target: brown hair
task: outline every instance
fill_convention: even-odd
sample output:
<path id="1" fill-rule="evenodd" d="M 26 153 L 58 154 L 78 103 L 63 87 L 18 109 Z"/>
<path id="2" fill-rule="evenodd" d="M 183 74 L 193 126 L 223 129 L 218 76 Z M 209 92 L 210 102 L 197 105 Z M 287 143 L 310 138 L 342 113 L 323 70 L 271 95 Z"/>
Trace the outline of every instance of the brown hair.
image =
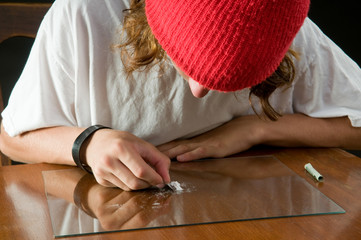
<path id="1" fill-rule="evenodd" d="M 129 74 L 139 69 L 148 70 L 155 65 L 162 62 L 166 56 L 165 52 L 160 45 L 152 33 L 151 29 L 148 24 L 144 9 L 145 5 L 145 0 L 131 0 L 130 8 L 124 10 L 125 13 L 123 29 L 121 37 L 124 41 L 117 46 L 121 49 L 121 55 L 122 61 L 125 67 L 125 71 Z"/>
<path id="2" fill-rule="evenodd" d="M 152 33 L 147 21 L 144 8 L 145 8 L 145 0 L 131 0 L 130 8 L 123 11 L 126 13 L 124 18 L 124 22 L 122 34 L 122 43 L 117 46 L 121 49 L 121 56 L 127 75 L 137 70 L 148 70 L 157 64 L 162 64 L 163 60 L 165 60 L 167 55 Z M 250 88 L 249 99 L 251 105 L 255 113 L 259 116 L 252 103 L 251 96 L 254 95 L 259 98 L 263 113 L 271 120 L 275 121 L 282 115 L 273 109 L 269 102 L 270 95 L 278 88 L 291 85 L 295 75 L 295 70 L 292 57 L 297 57 L 297 54 L 290 49 L 283 59 L 281 63 L 275 72 L 263 82 Z"/>
<path id="3" fill-rule="evenodd" d="M 289 49 L 287 53 L 278 67 L 275 72 L 264 81 L 250 88 L 249 100 L 254 111 L 257 115 L 259 115 L 255 109 L 252 103 L 251 98 L 252 94 L 256 96 L 260 99 L 260 102 L 263 112 L 269 119 L 274 121 L 283 116 L 273 109 L 269 102 L 269 98 L 274 91 L 278 88 L 291 86 L 295 76 L 295 68 L 293 62 L 293 57 L 298 59 L 298 55 L 294 50 Z"/>

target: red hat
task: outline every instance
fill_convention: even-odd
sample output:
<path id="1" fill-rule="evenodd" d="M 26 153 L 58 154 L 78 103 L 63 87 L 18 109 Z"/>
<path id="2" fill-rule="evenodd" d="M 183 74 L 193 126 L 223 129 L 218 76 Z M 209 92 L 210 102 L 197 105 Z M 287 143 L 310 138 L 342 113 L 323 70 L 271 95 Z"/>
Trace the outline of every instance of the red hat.
<path id="1" fill-rule="evenodd" d="M 168 55 L 183 72 L 207 88 L 222 91 L 234 91 L 253 86 L 261 82 L 271 75 L 278 67 L 307 15 L 310 2 L 309 0 L 145 0 L 145 7 L 147 19 L 154 35 Z"/>

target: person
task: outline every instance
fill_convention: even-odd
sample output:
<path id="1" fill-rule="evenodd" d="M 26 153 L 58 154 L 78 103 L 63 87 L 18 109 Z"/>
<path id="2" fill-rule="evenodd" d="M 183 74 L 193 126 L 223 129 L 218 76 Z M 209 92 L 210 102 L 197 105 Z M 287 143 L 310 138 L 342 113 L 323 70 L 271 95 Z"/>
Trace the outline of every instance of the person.
<path id="1" fill-rule="evenodd" d="M 106 1 L 56 0 L 43 20 L 27 63 L 12 93 L 7 108 L 2 112 L 1 151 L 14 160 L 25 162 L 42 162 L 75 165 L 93 173 L 97 182 L 104 186 L 130 190 L 143 189 L 152 186 L 162 187 L 171 180 L 169 174 L 170 158 L 183 162 L 203 158 L 219 158 L 243 151 L 260 144 L 287 147 L 304 146 L 361 149 L 361 71 L 358 65 L 328 38 L 322 32 L 307 16 L 309 0 L 283 0 L 265 1 L 243 0 L 198 1 L 190 0 L 158 0 Z"/>

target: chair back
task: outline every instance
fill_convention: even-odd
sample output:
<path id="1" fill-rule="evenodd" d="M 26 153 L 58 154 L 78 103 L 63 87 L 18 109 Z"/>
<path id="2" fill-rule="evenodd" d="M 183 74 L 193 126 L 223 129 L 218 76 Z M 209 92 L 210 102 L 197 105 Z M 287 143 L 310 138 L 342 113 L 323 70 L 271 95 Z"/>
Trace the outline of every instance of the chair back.
<path id="1" fill-rule="evenodd" d="M 0 3 L 0 44 L 4 41 L 13 37 L 26 37 L 35 38 L 37 31 L 42 20 L 45 14 L 51 6 L 51 3 Z M 9 165 L 11 164 L 10 159 L 0 152 L 0 166 Z M 4 108 L 4 101 L 0 82 L 0 112 L 2 112 Z M 1 122 L 1 115 L 0 120 Z"/>

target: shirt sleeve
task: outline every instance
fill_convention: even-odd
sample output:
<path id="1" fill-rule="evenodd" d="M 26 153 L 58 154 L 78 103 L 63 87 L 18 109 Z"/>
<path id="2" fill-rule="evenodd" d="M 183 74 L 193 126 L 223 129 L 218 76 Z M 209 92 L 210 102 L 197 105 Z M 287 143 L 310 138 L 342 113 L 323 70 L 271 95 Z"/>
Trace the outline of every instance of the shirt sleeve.
<path id="1" fill-rule="evenodd" d="M 300 54 L 300 60 L 295 62 L 296 68 L 296 78 L 294 83 L 293 102 L 294 112 L 303 113 L 312 117 L 323 118 L 340 117 L 347 116 L 350 120 L 353 127 L 361 127 L 361 71 L 359 66 L 349 57 L 314 24 L 308 17 L 295 39 L 291 48 Z"/>
<path id="2" fill-rule="evenodd" d="M 128 0 L 111 0 L 107 1 L 91 0 L 86 1 L 78 0 L 55 1 L 43 21 L 40 27 L 28 60 L 22 74 L 12 92 L 8 105 L 2 114 L 4 127 L 7 133 L 12 136 L 36 129 L 57 126 L 70 126 L 85 127 L 96 124 L 111 126 L 112 120 L 108 93 L 119 75 L 121 75 L 118 52 L 111 47 L 118 41 L 123 9 L 127 8 Z"/>
<path id="3" fill-rule="evenodd" d="M 55 2 L 44 19 L 40 27 L 27 62 L 21 75 L 14 88 L 10 97 L 8 105 L 2 114 L 4 128 L 10 136 L 14 136 L 28 130 L 61 125 L 75 125 L 74 108 L 74 92 L 73 45 L 71 31 L 66 11 L 56 11 L 60 9 Z"/>

